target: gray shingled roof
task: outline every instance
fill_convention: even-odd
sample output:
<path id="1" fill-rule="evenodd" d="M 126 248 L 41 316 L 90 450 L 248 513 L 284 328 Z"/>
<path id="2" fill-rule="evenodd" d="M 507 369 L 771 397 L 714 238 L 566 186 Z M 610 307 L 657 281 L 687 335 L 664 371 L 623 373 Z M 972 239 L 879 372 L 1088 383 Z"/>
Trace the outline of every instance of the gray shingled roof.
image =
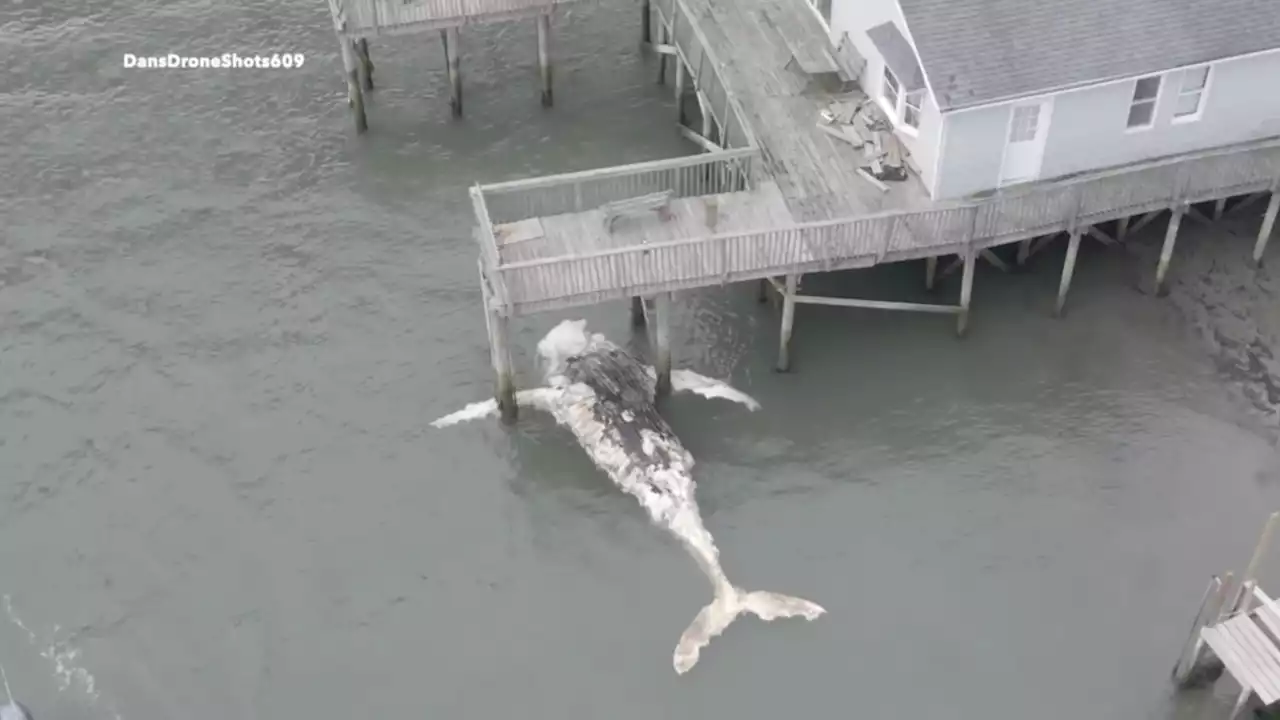
<path id="1" fill-rule="evenodd" d="M 1154 72 L 1280 47 L 1280 0 L 899 0 L 909 35 L 913 39 L 941 110 L 948 110 L 1065 87 Z"/>
<path id="2" fill-rule="evenodd" d="M 890 21 L 873 27 L 867 30 L 867 35 L 884 59 L 889 68 L 903 86 L 903 91 L 908 92 L 925 88 L 924 75 L 920 67 L 913 49 L 894 22 Z"/>

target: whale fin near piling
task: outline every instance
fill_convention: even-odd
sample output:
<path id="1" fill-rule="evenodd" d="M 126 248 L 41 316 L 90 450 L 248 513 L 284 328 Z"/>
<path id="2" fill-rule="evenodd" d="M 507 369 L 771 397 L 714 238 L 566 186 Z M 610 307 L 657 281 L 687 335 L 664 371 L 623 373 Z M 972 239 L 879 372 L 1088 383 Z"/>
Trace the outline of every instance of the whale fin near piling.
<path id="1" fill-rule="evenodd" d="M 751 411 L 759 410 L 761 406 L 753 397 L 723 381 L 708 377 L 688 369 L 671 369 L 671 387 L 673 392 L 687 392 L 699 395 L 709 399 L 716 398 L 725 399 L 745 405 Z M 656 371 L 649 367 L 650 375 L 656 378 Z"/>
<path id="2" fill-rule="evenodd" d="M 711 603 L 703 607 L 681 636 L 673 655 L 673 665 L 677 674 L 684 674 L 698 662 L 701 650 L 715 637 L 719 635 L 743 612 L 750 612 L 765 621 L 788 617 L 802 617 L 812 621 L 826 612 L 823 607 L 802 598 L 765 591 L 746 591 L 726 584 L 717 594 Z"/>
<path id="3" fill-rule="evenodd" d="M 445 427 L 466 421 L 481 419 L 498 415 L 499 407 L 495 399 L 491 399 L 470 403 L 459 410 L 432 421 L 430 425 L 437 428 Z M 517 391 L 515 395 L 516 403 L 522 407 L 529 407 L 545 410 L 549 410 L 553 401 L 561 395 L 560 391 L 553 388 L 541 387 Z"/>

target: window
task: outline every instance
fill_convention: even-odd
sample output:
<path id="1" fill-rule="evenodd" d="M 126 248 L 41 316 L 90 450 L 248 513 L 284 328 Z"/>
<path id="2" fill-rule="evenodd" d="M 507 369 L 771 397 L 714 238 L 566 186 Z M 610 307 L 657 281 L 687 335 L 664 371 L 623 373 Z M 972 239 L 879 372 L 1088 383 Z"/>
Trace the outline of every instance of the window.
<path id="1" fill-rule="evenodd" d="M 912 92 L 906 93 L 904 97 L 904 105 L 902 117 L 902 123 L 910 128 L 919 129 L 921 109 L 924 97 L 924 90 L 918 90 Z"/>
<path id="2" fill-rule="evenodd" d="M 1155 115 L 1155 110 L 1161 84 L 1161 76 L 1151 76 L 1136 80 L 1133 96 L 1127 119 L 1127 127 L 1131 129 L 1146 128 L 1153 126 Z"/>
<path id="3" fill-rule="evenodd" d="M 881 101 L 886 112 L 894 124 L 901 128 L 915 130 L 919 128 L 922 107 L 925 95 L 924 88 L 903 93 L 901 84 L 894 74 L 886 67 L 883 74 Z"/>
<path id="4" fill-rule="evenodd" d="M 889 107 L 894 109 L 895 113 L 899 103 L 900 97 L 900 85 L 897 79 L 886 65 L 883 75 L 883 83 L 882 96 Z"/>
<path id="5" fill-rule="evenodd" d="M 829 29 L 831 21 L 833 0 L 807 0 L 811 6 L 823 20 Z"/>
<path id="6" fill-rule="evenodd" d="M 1203 96 L 1206 88 L 1209 75 L 1210 67 L 1206 66 L 1184 70 L 1181 75 L 1181 80 L 1173 114 L 1174 118 L 1188 121 L 1198 119 L 1202 106 Z"/>

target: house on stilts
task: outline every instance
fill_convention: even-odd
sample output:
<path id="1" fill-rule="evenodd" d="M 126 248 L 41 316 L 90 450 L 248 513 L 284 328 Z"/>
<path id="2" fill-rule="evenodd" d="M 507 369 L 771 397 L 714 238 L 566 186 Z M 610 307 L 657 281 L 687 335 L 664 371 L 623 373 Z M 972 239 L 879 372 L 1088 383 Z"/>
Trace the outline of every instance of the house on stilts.
<path id="1" fill-rule="evenodd" d="M 1280 206 L 1280 96 L 1270 91 L 1280 77 L 1280 4 L 1273 0 L 1081 0 L 1043 5 L 1004 0 L 640 0 L 638 17 L 642 43 L 655 58 L 657 79 L 675 90 L 678 129 L 701 153 L 687 157 L 475 186 L 469 191 L 476 215 L 480 278 L 500 401 L 513 417 L 513 375 L 505 325 L 514 316 L 630 298 L 634 317 L 655 329 L 658 367 L 669 367 L 668 307 L 678 291 L 750 280 L 775 291 L 781 306 L 778 369 L 790 368 L 789 345 L 797 303 L 953 314 L 960 336 L 968 330 L 975 264 L 980 258 L 1006 270 L 1060 237 L 1068 242 L 1054 313 L 1063 313 L 1079 246 L 1086 237 L 1112 246 L 1154 221 L 1166 227 L 1155 282 L 1163 290 L 1183 220 L 1206 223 L 1249 207 L 1264 207 L 1253 254 L 1260 263 Z M 359 42 L 404 8 L 451 5 L 473 14 L 400 23 L 405 28 L 457 28 L 486 4 L 512 6 L 489 17 L 536 17 L 542 38 L 559 3 L 548 0 L 331 0 L 352 95 L 358 95 L 367 54 Z M 950 271 L 962 273 L 958 297 L 951 302 L 912 303 L 801 294 L 802 275 L 922 260 L 926 288 Z M 993 251 L 1004 246 L 1017 247 L 1004 258 Z"/>

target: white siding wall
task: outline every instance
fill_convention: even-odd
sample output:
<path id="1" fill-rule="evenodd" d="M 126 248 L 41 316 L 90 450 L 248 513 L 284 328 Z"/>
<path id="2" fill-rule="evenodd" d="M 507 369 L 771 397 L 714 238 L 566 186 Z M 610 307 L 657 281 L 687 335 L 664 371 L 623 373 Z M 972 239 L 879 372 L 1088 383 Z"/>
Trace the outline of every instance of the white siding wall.
<path id="1" fill-rule="evenodd" d="M 1126 122 L 1135 83 L 1133 79 L 1056 94 L 1040 179 L 1045 179 L 1245 141 L 1280 135 L 1280 51 L 1214 63 L 1199 121 L 1173 122 L 1174 104 L 1180 81 L 1180 70 L 1164 74 L 1153 128 L 1128 132 Z M 946 130 L 936 198 L 952 198 L 997 188 L 1010 104 L 970 110 L 964 110 L 945 115 Z"/>
<path id="2" fill-rule="evenodd" d="M 847 32 L 852 43 L 867 61 L 859 84 L 868 95 L 877 98 L 881 95 L 884 61 L 866 34 L 867 29 L 888 21 L 894 22 L 905 37 L 910 38 L 896 0 L 833 0 L 831 31 L 833 44 L 838 44 L 842 35 Z M 926 187 L 933 187 L 941 130 L 941 117 L 932 98 L 926 93 L 919 130 L 915 137 L 906 133 L 897 133 L 920 169 Z"/>

